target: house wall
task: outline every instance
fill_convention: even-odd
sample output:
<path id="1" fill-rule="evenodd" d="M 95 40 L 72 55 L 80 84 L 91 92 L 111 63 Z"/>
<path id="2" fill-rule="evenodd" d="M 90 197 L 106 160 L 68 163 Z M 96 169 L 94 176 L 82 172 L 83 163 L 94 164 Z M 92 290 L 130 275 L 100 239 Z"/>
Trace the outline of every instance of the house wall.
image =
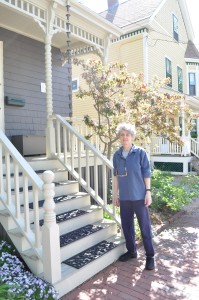
<path id="1" fill-rule="evenodd" d="M 139 36 L 133 37 L 113 43 L 110 46 L 108 59 L 108 63 L 114 62 L 127 63 L 128 65 L 127 67 L 129 72 L 139 73 L 144 71 L 143 58 L 143 37 L 141 33 Z M 88 97 L 84 99 L 78 99 L 76 96 L 76 92 L 72 92 L 73 110 L 73 117 L 77 118 L 81 118 L 85 115 L 88 115 L 94 119 L 98 118 L 97 117 L 96 111 L 94 108 L 94 101 Z M 82 70 L 80 66 L 73 65 L 72 74 L 72 79 L 79 79 L 79 86 L 83 89 L 87 88 L 85 81 L 81 76 Z M 101 59 L 98 55 L 90 53 L 81 56 L 81 60 L 82 59 L 86 61 L 89 59 Z"/>
<path id="2" fill-rule="evenodd" d="M 96 111 L 94 108 L 94 101 L 89 97 L 82 99 L 77 98 L 76 94 L 78 93 L 76 92 L 72 92 L 72 103 L 73 108 L 72 109 L 73 113 L 73 117 L 82 119 L 85 115 L 88 115 L 94 119 L 98 118 L 97 117 Z M 80 88 L 83 89 L 87 89 L 87 86 L 85 81 L 82 77 L 81 75 L 83 71 L 81 67 L 82 66 L 79 66 L 73 65 L 72 70 L 72 79 L 78 79 Z M 87 61 L 87 60 L 92 59 L 99 60 L 100 58 L 99 56 L 93 53 L 89 53 L 77 58 Z"/>
<path id="3" fill-rule="evenodd" d="M 172 64 L 172 89 L 178 91 L 178 86 L 177 65 L 183 70 L 183 92 L 187 94 L 187 77 L 186 66 L 184 58 L 185 53 L 187 45 L 188 39 L 180 9 L 177 1 L 167 0 L 151 23 L 152 30 L 149 31 L 148 43 L 149 71 L 149 82 L 155 75 L 161 78 L 166 78 L 165 57 L 171 60 Z M 173 37 L 173 26 L 172 13 L 178 18 L 179 30 L 179 43 Z"/>
<path id="4" fill-rule="evenodd" d="M 129 72 L 140 73 L 144 72 L 143 50 L 143 35 L 141 34 L 136 36 L 135 36 L 120 40 L 120 41 L 115 42 L 110 45 L 109 54 L 109 62 L 117 61 L 121 63 L 127 63 L 127 67 Z"/>
<path id="5" fill-rule="evenodd" d="M 4 45 L 4 96 L 13 97 L 16 99 L 25 99 L 25 107 L 19 107 L 5 105 L 5 132 L 8 137 L 19 135 L 26 135 L 45 136 L 46 119 L 46 94 L 41 92 L 41 83 L 45 83 L 45 59 L 44 44 L 13 32 L 0 28 L 0 40 L 2 40 Z M 53 99 L 54 113 L 60 114 L 64 116 L 69 116 L 70 111 L 69 106 L 69 100 L 67 88 L 67 67 L 62 67 L 60 50 L 52 47 L 53 83 Z"/>

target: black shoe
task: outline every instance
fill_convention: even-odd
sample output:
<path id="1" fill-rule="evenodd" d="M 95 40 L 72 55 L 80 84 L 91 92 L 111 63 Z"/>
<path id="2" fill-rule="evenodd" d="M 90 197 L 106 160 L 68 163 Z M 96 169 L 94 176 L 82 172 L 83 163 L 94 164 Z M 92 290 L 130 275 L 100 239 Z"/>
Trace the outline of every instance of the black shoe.
<path id="1" fill-rule="evenodd" d="M 153 270 L 154 268 L 154 258 L 152 257 L 148 257 L 146 258 L 146 262 L 145 269 L 148 270 Z"/>
<path id="2" fill-rule="evenodd" d="M 128 259 L 137 258 L 137 252 L 133 252 L 127 251 L 127 252 L 119 257 L 119 261 L 120 261 L 124 262 L 130 260 Z"/>

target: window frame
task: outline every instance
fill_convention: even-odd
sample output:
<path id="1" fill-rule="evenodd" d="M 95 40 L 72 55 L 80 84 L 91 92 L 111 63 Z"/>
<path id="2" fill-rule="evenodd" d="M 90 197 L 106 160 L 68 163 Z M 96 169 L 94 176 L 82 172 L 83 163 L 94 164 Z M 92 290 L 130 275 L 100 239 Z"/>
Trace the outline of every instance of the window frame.
<path id="1" fill-rule="evenodd" d="M 178 92 L 184 93 L 183 92 L 183 71 L 181 67 L 179 66 L 177 66 L 177 73 L 178 87 Z M 179 74 L 180 75 L 181 72 L 181 78 L 180 78 Z M 180 86 L 181 84 L 181 88 Z"/>
<path id="2" fill-rule="evenodd" d="M 179 41 L 179 24 L 177 16 L 174 14 L 172 14 L 172 18 L 173 30 L 173 38 L 177 41 Z"/>
<path id="3" fill-rule="evenodd" d="M 172 61 L 167 57 L 165 57 L 165 64 L 166 78 L 170 78 L 170 81 L 167 85 L 170 87 L 172 87 Z"/>
<path id="4" fill-rule="evenodd" d="M 192 96 L 196 96 L 196 73 L 194 72 L 188 72 L 188 77 L 189 91 L 189 95 Z M 190 84 L 190 75 L 194 75 L 194 84 Z M 194 87 L 194 92 L 191 92 L 192 88 L 191 90 L 191 87 Z"/>

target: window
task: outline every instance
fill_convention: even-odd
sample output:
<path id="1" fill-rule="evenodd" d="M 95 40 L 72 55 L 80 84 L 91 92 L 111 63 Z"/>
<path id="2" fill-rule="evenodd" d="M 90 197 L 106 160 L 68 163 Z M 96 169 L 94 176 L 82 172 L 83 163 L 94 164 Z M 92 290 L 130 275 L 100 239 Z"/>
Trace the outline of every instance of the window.
<path id="1" fill-rule="evenodd" d="M 176 41 L 179 41 L 179 37 L 178 24 L 178 19 L 173 13 L 173 36 Z"/>
<path id="2" fill-rule="evenodd" d="M 191 132 L 190 133 L 192 138 L 197 138 L 197 119 L 192 119 L 192 125 Z"/>
<path id="3" fill-rule="evenodd" d="M 183 76 L 182 69 L 179 67 L 177 67 L 177 71 L 178 81 L 178 90 L 179 92 L 183 92 Z"/>
<path id="4" fill-rule="evenodd" d="M 195 96 L 196 94 L 196 82 L 195 73 L 189 73 L 189 95 Z"/>
<path id="5" fill-rule="evenodd" d="M 75 79 L 73 79 L 72 82 L 72 92 L 77 92 L 79 89 L 79 79 L 77 78 Z"/>
<path id="6" fill-rule="evenodd" d="M 171 61 L 167 58 L 165 59 L 166 69 L 166 78 L 170 78 L 170 83 L 169 81 L 168 86 L 172 87 L 172 68 Z"/>

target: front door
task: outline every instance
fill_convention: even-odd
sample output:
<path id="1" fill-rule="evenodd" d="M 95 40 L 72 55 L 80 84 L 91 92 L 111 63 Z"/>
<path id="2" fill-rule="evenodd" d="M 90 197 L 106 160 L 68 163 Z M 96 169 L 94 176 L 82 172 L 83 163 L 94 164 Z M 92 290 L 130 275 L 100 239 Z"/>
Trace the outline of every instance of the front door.
<path id="1" fill-rule="evenodd" d="M 4 42 L 0 41 L 0 129 L 4 131 L 5 130 L 4 117 L 4 89 L 3 72 L 3 43 Z"/>

